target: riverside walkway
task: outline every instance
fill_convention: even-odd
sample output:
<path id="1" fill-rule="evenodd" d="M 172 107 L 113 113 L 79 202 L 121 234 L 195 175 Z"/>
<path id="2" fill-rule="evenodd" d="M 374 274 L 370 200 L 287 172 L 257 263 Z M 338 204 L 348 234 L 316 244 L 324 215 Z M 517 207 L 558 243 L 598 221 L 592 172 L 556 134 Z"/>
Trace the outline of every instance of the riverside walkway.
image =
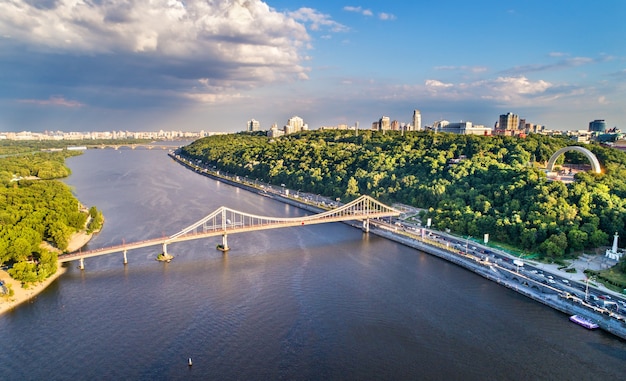
<path id="1" fill-rule="evenodd" d="M 227 239 L 228 234 L 289 227 L 355 220 L 362 221 L 362 229 L 368 233 L 370 219 L 398 216 L 400 212 L 368 196 L 364 195 L 340 207 L 312 215 L 292 218 L 260 216 L 239 211 L 222 206 L 203 218 L 172 235 L 165 237 L 161 237 L 85 251 L 81 251 L 60 255 L 58 259 L 61 263 L 78 260 L 80 269 L 84 269 L 84 259 L 87 258 L 123 252 L 124 263 L 127 263 L 127 251 L 150 246 L 163 245 L 163 255 L 167 256 L 167 245 L 171 243 L 205 238 L 222 235 L 221 251 L 229 250 Z"/>

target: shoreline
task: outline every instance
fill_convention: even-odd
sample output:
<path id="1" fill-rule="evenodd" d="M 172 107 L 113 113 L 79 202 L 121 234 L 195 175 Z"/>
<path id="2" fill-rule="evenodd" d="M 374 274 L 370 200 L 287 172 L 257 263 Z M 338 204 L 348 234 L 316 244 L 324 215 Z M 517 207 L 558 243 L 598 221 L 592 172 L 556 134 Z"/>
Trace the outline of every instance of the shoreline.
<path id="1" fill-rule="evenodd" d="M 4 270 L 0 270 L 0 279 L 12 288 L 14 295 L 10 297 L 0 296 L 0 315 L 5 313 L 34 298 L 62 275 L 66 273 L 68 268 L 62 267 L 60 263 L 56 272 L 43 281 L 31 284 L 26 288 L 22 287 L 22 283 L 14 279 Z M 73 234 L 68 245 L 68 252 L 73 252 L 78 250 L 87 244 L 93 236 L 93 233 L 89 234 L 82 231 Z"/>

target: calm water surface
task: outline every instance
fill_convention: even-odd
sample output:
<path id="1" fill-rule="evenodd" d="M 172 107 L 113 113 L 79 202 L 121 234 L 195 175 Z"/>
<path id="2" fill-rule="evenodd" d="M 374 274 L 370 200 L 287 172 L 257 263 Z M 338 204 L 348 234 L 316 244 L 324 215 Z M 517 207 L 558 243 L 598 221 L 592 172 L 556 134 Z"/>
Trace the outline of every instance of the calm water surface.
<path id="1" fill-rule="evenodd" d="M 335 223 L 230 235 L 227 256 L 214 249 L 220 237 L 169 245 L 167 250 L 177 257 L 169 265 L 155 261 L 159 246 L 128 252 L 129 265 L 123 266 L 121 253 L 87 260 L 84 272 L 68 263 L 69 271 L 35 299 L 0 317 L 0 380 L 169 380 L 173 379 L 262 380 L 540 380 L 621 380 L 626 373 L 626 342 L 599 331 L 588 331 L 569 322 L 568 317 L 444 261 L 341 224 Z M 107 218 L 103 231 L 90 242 L 89 249 L 173 234 L 223 205 L 260 215 L 297 216 L 306 212 L 203 177 L 173 162 L 162 150 L 91 150 L 67 161 L 74 174 L 66 180 L 82 203 L 99 207 Z M 193 357 L 193 367 L 187 367 L 187 357 Z"/>

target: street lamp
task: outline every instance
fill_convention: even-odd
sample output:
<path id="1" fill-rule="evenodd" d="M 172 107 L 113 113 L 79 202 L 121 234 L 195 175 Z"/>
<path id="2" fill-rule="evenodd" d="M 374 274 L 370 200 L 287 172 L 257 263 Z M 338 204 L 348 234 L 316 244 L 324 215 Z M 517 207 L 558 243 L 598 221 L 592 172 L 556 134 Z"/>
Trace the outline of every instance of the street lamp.
<path id="1" fill-rule="evenodd" d="M 589 284 L 589 280 L 594 277 L 593 276 L 589 276 L 588 278 L 587 276 L 586 282 L 585 299 L 585 301 L 588 301 L 588 296 Z"/>
<path id="2" fill-rule="evenodd" d="M 471 237 L 471 235 L 468 235 L 466 238 L 466 242 L 465 253 L 466 257 L 468 254 L 468 246 L 469 240 Z"/>

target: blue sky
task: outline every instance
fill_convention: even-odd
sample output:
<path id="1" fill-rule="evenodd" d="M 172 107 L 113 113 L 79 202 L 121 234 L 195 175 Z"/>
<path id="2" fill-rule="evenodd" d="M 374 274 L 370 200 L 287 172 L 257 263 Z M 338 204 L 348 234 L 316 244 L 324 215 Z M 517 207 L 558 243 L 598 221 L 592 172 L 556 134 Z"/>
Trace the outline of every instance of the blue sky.
<path id="1" fill-rule="evenodd" d="M 465 121 L 492 126 L 500 114 L 513 112 L 530 122 L 558 130 L 587 129 L 590 120 L 605 119 L 608 127 L 626 128 L 626 0 L 540 0 L 411 1 L 401 0 L 342 2 L 333 1 L 185 0 L 7 0 L 0 2 L 0 131 L 47 130 L 80 131 L 126 130 L 241 131 L 248 119 L 258 119 L 263 130 L 275 123 L 282 127 L 290 116 L 299 115 L 313 128 L 358 122 L 363 129 L 382 116 L 409 123 L 414 109 L 422 111 L 422 124 L 431 125 L 435 120 Z"/>

